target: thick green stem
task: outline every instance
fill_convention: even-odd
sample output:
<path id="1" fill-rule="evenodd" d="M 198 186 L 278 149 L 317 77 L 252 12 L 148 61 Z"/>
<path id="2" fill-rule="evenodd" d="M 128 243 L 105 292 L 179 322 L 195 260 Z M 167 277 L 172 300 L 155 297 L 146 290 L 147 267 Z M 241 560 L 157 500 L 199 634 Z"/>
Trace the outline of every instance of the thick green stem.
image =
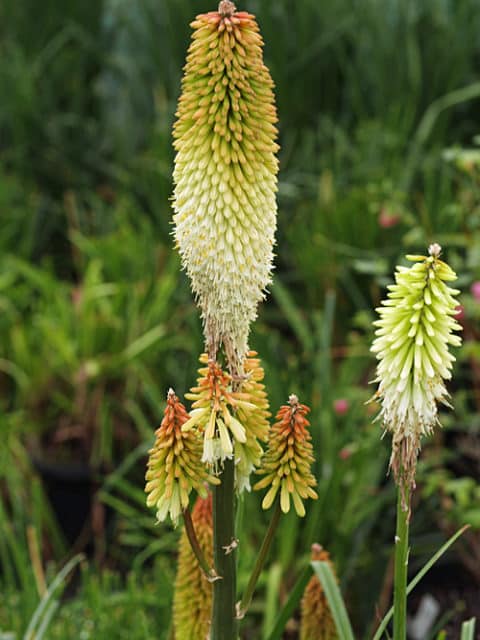
<path id="1" fill-rule="evenodd" d="M 410 489 L 402 479 L 398 487 L 397 500 L 397 520 L 395 542 L 395 568 L 394 591 L 394 640 L 406 640 L 407 595 L 407 585 L 409 542 L 410 496 Z"/>
<path id="2" fill-rule="evenodd" d="M 235 519 L 234 468 L 234 460 L 226 460 L 223 471 L 220 476 L 221 483 L 213 488 L 214 559 L 215 569 L 220 579 L 214 582 L 213 606 L 211 636 L 211 640 L 237 640 L 237 622 L 235 609 L 236 593 L 236 550 L 237 544 L 234 525 Z"/>
<path id="3" fill-rule="evenodd" d="M 243 618 L 250 605 L 252 598 L 258 579 L 263 568 L 273 539 L 274 534 L 277 528 L 281 513 L 280 504 L 278 500 L 270 522 L 269 526 L 262 543 L 256 562 L 245 591 L 239 606 L 238 615 L 239 618 Z"/>

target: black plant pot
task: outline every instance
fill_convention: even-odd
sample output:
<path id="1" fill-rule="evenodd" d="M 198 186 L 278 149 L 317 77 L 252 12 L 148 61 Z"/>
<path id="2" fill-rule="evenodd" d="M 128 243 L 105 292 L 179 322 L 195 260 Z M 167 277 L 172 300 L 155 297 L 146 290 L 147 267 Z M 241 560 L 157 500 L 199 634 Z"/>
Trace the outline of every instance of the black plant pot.
<path id="1" fill-rule="evenodd" d="M 71 545 L 78 544 L 79 539 L 86 534 L 90 538 L 92 511 L 95 493 L 98 486 L 98 479 L 91 467 L 77 463 L 66 463 L 54 462 L 32 455 L 31 459 L 34 467 L 42 479 L 46 494 L 50 502 L 58 523 L 67 541 Z"/>

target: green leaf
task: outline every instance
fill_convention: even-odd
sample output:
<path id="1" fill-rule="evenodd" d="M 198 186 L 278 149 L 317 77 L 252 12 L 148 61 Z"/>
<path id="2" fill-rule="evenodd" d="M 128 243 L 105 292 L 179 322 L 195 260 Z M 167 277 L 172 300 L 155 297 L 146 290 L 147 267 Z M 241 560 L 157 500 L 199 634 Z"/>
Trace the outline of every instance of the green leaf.
<path id="1" fill-rule="evenodd" d="M 57 607 L 57 603 L 53 599 L 54 595 L 57 594 L 59 589 L 64 586 L 64 582 L 67 576 L 74 567 L 84 558 L 83 554 L 78 554 L 72 558 L 58 573 L 55 577 L 40 601 L 30 621 L 24 636 L 23 640 L 34 640 L 43 636 L 46 629 L 46 625 L 50 620 Z"/>
<path id="2" fill-rule="evenodd" d="M 354 637 L 350 622 L 342 596 L 335 577 L 328 563 L 321 561 L 312 561 L 312 566 L 314 571 L 321 583 L 329 604 L 330 609 L 336 625 L 340 640 L 354 640 Z"/>
<path id="3" fill-rule="evenodd" d="M 475 640 L 475 633 L 476 619 L 472 617 L 470 620 L 463 622 L 461 630 L 461 636 L 460 640 Z"/>

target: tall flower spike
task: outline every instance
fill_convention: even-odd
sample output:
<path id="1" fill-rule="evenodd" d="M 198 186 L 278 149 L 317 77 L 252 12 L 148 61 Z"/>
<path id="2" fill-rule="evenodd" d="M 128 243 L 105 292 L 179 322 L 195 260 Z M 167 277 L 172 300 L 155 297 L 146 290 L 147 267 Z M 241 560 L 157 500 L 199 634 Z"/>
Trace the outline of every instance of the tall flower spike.
<path id="1" fill-rule="evenodd" d="M 455 359 L 449 352 L 449 345 L 460 346 L 461 338 L 451 332 L 462 328 L 454 319 L 457 303 L 455 296 L 460 292 L 449 287 L 447 283 L 456 279 L 454 271 L 440 259 L 441 248 L 437 243 L 430 245 L 427 256 L 410 255 L 406 258 L 416 263 L 409 268 L 398 266 L 395 275 L 395 284 L 389 286 L 388 297 L 377 310 L 380 317 L 374 324 L 378 327 L 371 349 L 379 360 L 376 381 L 380 384 L 374 397 L 381 400 L 380 418 L 386 431 L 392 432 L 392 452 L 390 461 L 397 483 L 414 489 L 416 463 L 421 443 L 421 437 L 431 433 L 435 424 L 439 424 L 437 402 L 450 406 L 448 402 L 449 395 L 443 381 L 450 379 L 452 364 Z"/>
<path id="2" fill-rule="evenodd" d="M 164 521 L 168 512 L 175 526 L 183 510 L 188 507 L 190 493 L 193 488 L 203 497 L 206 493 L 205 482 L 217 483 L 217 479 L 209 475 L 201 461 L 202 449 L 202 441 L 197 432 L 191 430 L 186 433 L 182 431 L 182 425 L 188 421 L 189 416 L 185 408 L 171 388 L 167 395 L 167 403 L 163 419 L 156 433 L 155 443 L 150 451 L 146 475 L 147 506 L 156 506 L 158 521 Z"/>
<path id="3" fill-rule="evenodd" d="M 254 464 L 258 464 L 262 451 L 257 439 L 265 439 L 268 428 L 268 403 L 262 385 L 259 381 L 264 374 L 256 358 L 247 358 L 244 363 L 247 373 L 240 390 L 233 391 L 231 375 L 224 371 L 218 363 L 208 359 L 208 355 L 204 354 L 199 358 L 203 366 L 199 370 L 199 376 L 197 387 L 192 388 L 190 393 L 185 394 L 187 398 L 193 401 L 190 419 L 183 426 L 184 432 L 196 428 L 203 432 L 204 443 L 202 460 L 216 473 L 220 472 L 225 459 L 235 458 L 238 490 L 248 487 L 248 474 Z"/>
<path id="4" fill-rule="evenodd" d="M 185 531 L 183 531 L 180 539 L 177 574 L 175 584 L 173 608 L 173 620 L 176 638 L 183 640 L 206 640 L 209 636 L 213 589 L 212 584 L 205 577 L 195 557 Z M 192 512 L 192 520 L 200 547 L 208 563 L 213 565 L 213 533 L 212 498 L 209 494 L 206 498 L 198 497 Z"/>
<path id="5" fill-rule="evenodd" d="M 335 625 L 328 602 L 318 577 L 314 575 L 311 578 L 305 589 L 301 603 L 300 640 L 337 640 L 338 636 Z M 312 545 L 311 561 L 323 561 L 328 562 L 334 573 L 334 568 L 328 552 L 323 549 L 321 545 L 316 543 Z"/>
<path id="6" fill-rule="evenodd" d="M 289 404 L 281 407 L 276 416 L 277 422 L 272 426 L 269 437 L 267 451 L 262 460 L 261 466 L 257 473 L 266 476 L 254 485 L 255 490 L 270 487 L 263 500 L 262 507 L 267 510 L 273 503 L 280 490 L 280 505 L 283 512 L 287 513 L 290 508 L 290 496 L 298 516 L 302 517 L 306 514 L 303 501 L 308 498 L 318 499 L 317 495 L 313 488 L 317 483 L 310 469 L 314 459 L 312 452 L 311 436 L 308 430 L 309 423 L 305 416 L 310 410 L 307 406 L 299 403 L 298 398 L 292 394 L 289 399 Z"/>
<path id="7" fill-rule="evenodd" d="M 175 161 L 173 202 L 176 242 L 202 312 L 208 353 L 213 360 L 223 341 L 231 371 L 240 373 L 246 352 L 250 323 L 255 319 L 257 306 L 271 278 L 276 212 L 277 171 L 276 116 L 272 80 L 262 58 L 263 42 L 254 16 L 244 12 L 237 12 L 232 2 L 224 0 L 217 11 L 199 15 L 191 25 L 194 29 L 186 63 L 174 132 Z"/>

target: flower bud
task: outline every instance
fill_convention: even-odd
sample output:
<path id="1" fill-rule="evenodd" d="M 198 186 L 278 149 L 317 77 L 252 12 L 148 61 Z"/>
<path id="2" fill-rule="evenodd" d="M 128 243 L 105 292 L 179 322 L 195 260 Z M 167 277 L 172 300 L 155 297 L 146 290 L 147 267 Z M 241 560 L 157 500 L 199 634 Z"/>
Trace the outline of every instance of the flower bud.
<path id="1" fill-rule="evenodd" d="M 258 473 L 266 476 L 254 486 L 255 490 L 270 487 L 261 503 L 264 509 L 269 509 L 280 491 L 280 507 L 285 514 L 290 510 L 290 498 L 292 498 L 297 515 L 301 517 L 305 515 L 303 500 L 310 498 L 317 499 L 318 497 L 312 487 L 317 484 L 310 467 L 314 460 L 312 453 L 311 437 L 308 429 L 309 423 L 305 416 L 310 410 L 307 406 L 299 403 L 298 398 L 292 394 L 289 399 L 289 404 L 281 407 L 276 416 L 277 422 L 271 427 L 267 451 L 262 459 Z"/>
<path id="2" fill-rule="evenodd" d="M 150 451 L 146 475 L 147 506 L 156 506 L 158 521 L 163 521 L 169 513 L 174 524 L 177 524 L 182 511 L 188 507 L 190 493 L 193 488 L 201 495 L 206 495 L 205 482 L 215 483 L 217 479 L 210 476 L 201 461 L 202 449 L 202 440 L 198 433 L 192 430 L 184 433 L 181 426 L 188 421 L 189 416 L 185 408 L 171 388 L 167 396 L 167 403 L 162 422 L 156 433 L 155 443 Z"/>

